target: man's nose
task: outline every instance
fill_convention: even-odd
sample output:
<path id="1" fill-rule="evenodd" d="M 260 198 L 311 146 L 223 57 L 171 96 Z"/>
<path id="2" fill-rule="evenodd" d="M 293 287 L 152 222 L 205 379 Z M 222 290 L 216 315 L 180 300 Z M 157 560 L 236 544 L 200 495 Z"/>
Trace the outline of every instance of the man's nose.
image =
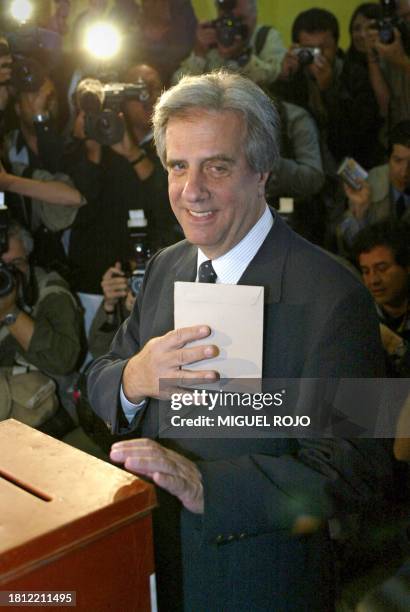
<path id="1" fill-rule="evenodd" d="M 189 169 L 187 173 L 184 187 L 183 192 L 184 197 L 187 201 L 192 202 L 203 200 L 207 195 L 207 191 L 205 179 L 201 171 L 193 169 Z"/>
<path id="2" fill-rule="evenodd" d="M 378 285 L 380 282 L 380 275 L 378 271 L 376 270 L 370 270 L 368 274 L 368 281 L 370 285 Z"/>

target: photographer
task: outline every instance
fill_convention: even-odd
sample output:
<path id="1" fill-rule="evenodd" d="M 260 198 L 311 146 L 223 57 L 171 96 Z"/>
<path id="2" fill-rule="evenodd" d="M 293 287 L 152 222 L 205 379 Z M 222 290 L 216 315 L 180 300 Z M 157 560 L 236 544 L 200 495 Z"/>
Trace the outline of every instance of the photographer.
<path id="1" fill-rule="evenodd" d="M 257 25 L 257 9 L 256 0 L 216 0 L 216 5 L 218 12 L 218 18 L 211 22 L 201 22 L 197 28 L 196 39 L 192 53 L 182 62 L 180 68 L 175 73 L 172 79 L 173 83 L 177 83 L 183 74 L 200 75 L 221 68 L 240 72 L 245 76 L 260 84 L 268 84 L 274 82 L 280 73 L 282 59 L 285 52 L 279 32 L 272 27 Z"/>
<path id="2" fill-rule="evenodd" d="M 368 179 L 362 182 L 360 189 L 353 189 L 344 183 L 345 193 L 348 199 L 348 209 L 343 220 L 338 227 L 339 248 L 342 252 L 350 250 L 353 240 L 358 232 L 366 226 L 382 221 L 391 220 L 400 220 L 406 223 L 410 223 L 410 121 L 403 121 L 394 127 L 390 134 L 390 146 L 388 163 L 374 168 L 369 172 Z"/>
<path id="3" fill-rule="evenodd" d="M 94 318 L 91 327 L 89 337 L 89 350 L 94 358 L 100 357 L 108 351 L 115 334 L 124 320 L 130 315 L 135 301 L 135 297 L 129 285 L 128 280 L 122 269 L 120 262 L 116 262 L 115 266 L 108 269 L 105 273 L 102 279 L 101 285 L 104 295 L 103 300 Z"/>
<path id="4" fill-rule="evenodd" d="M 52 206 L 48 197 L 43 199 L 39 191 L 31 194 L 27 191 L 19 196 L 8 198 L 9 207 L 22 224 L 28 227 L 34 236 L 35 246 L 34 256 L 38 264 L 44 267 L 60 267 L 65 258 L 63 248 L 60 242 L 60 232 L 71 225 L 77 213 L 76 207 L 85 203 L 85 199 L 71 191 L 72 183 L 68 175 L 60 171 L 63 146 L 63 140 L 53 127 L 53 122 L 56 118 L 57 112 L 56 95 L 53 83 L 46 75 L 41 66 L 33 60 L 24 60 L 29 75 L 28 82 L 20 82 L 21 88 L 17 93 L 15 109 L 19 122 L 19 128 L 7 134 L 5 140 L 5 156 L 13 174 L 50 183 L 46 190 L 51 193 L 51 187 L 66 184 L 71 195 L 67 206 Z M 56 190 L 56 204 L 64 204 L 65 188 L 62 186 L 63 197 Z"/>
<path id="5" fill-rule="evenodd" d="M 15 221 L 9 221 L 7 229 L 1 228 L 7 235 L 1 237 L 2 246 L 6 242 L 1 258 L 0 275 L 1 279 L 0 316 L 0 347 L 1 385 L 6 385 L 10 393 L 13 408 L 15 385 L 20 379 L 14 377 L 19 373 L 26 374 L 24 387 L 20 387 L 21 394 L 31 391 L 34 399 L 37 383 L 47 386 L 47 381 L 53 379 L 59 384 L 58 393 L 64 393 L 63 383 L 64 377 L 74 372 L 78 365 L 81 349 L 82 314 L 63 279 L 55 272 L 47 273 L 41 268 L 30 265 L 30 255 L 34 246 L 30 233 Z M 4 415 L 6 398 L 2 394 L 0 412 Z M 41 414 L 37 412 L 38 420 L 33 426 L 43 425 Z M 54 401 L 50 413 L 55 414 L 57 405 Z M 33 419 L 36 414 L 36 405 L 33 405 Z M 54 389 L 54 384 L 47 387 Z"/>
<path id="6" fill-rule="evenodd" d="M 104 103 L 101 83 L 88 79 L 79 83 L 76 93 L 77 116 L 74 125 L 73 142 L 65 154 L 66 170 L 72 177 L 76 186 L 86 197 L 88 205 L 80 209 L 71 230 L 69 240 L 69 259 L 73 273 L 73 288 L 79 293 L 84 305 L 94 303 L 89 308 L 87 322 L 91 322 L 95 312 L 95 304 L 101 300 L 101 276 L 117 261 L 125 261 L 128 256 L 128 221 L 131 211 L 143 210 L 148 221 L 148 232 L 153 250 L 178 239 L 173 227 L 178 226 L 169 211 L 166 174 L 152 150 L 149 119 L 157 94 L 159 76 L 152 68 L 136 66 L 130 72 L 135 72 L 138 83 L 135 87 L 125 84 L 120 87 L 118 96 L 121 110 L 111 108 L 109 126 L 100 122 L 101 112 L 85 112 L 81 105 L 91 100 L 99 107 Z M 111 121 L 123 134 L 121 140 L 114 142 L 115 130 L 111 130 Z M 91 122 L 96 132 L 90 135 L 85 129 Z M 166 214 L 170 220 L 170 224 L 161 222 Z M 148 79 L 148 71 L 156 77 L 152 80 Z M 113 144 L 100 144 L 96 138 Z M 143 73 L 148 82 L 139 80 Z"/>
<path id="7" fill-rule="evenodd" d="M 314 8 L 300 13 L 296 18 L 292 27 L 292 45 L 284 57 L 280 75 L 273 88 L 273 92 L 284 100 L 302 107 L 309 111 L 313 116 L 318 126 L 321 138 L 322 151 L 325 170 L 330 174 L 334 169 L 334 155 L 330 157 L 328 151 L 334 154 L 334 129 L 337 124 L 340 104 L 339 95 L 340 78 L 342 73 L 343 61 L 338 55 L 339 25 L 335 16 L 327 10 Z"/>
<path id="8" fill-rule="evenodd" d="M 393 127 L 396 123 L 410 118 L 410 60 L 409 56 L 410 46 L 410 0 L 392 0 L 384 3 L 388 17 L 383 20 L 387 25 L 387 32 L 382 35 L 380 31 L 372 30 L 372 40 L 376 55 L 379 59 L 390 90 L 389 124 Z"/>

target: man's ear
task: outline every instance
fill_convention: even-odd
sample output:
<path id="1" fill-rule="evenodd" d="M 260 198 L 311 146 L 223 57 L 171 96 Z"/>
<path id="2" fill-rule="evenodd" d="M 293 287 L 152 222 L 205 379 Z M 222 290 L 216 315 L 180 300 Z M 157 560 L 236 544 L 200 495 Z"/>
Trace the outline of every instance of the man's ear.
<path id="1" fill-rule="evenodd" d="M 265 194 L 265 186 L 267 181 L 270 174 L 270 172 L 264 172 L 266 173 L 261 173 L 259 174 L 258 187 L 258 195 L 262 198 Z"/>

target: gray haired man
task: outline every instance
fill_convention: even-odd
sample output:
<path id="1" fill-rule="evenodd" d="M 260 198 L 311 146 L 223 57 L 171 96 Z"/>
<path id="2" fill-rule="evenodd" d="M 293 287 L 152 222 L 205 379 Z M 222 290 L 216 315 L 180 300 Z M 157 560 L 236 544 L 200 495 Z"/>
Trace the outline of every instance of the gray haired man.
<path id="1" fill-rule="evenodd" d="M 153 520 L 160 610 L 203 611 L 278 610 L 332 610 L 333 600 L 332 548 L 326 526 L 328 516 L 360 506 L 378 493 L 379 480 L 388 475 L 388 463 L 377 443 L 368 453 L 357 444 L 333 439 L 203 439 L 158 439 L 158 398 L 165 399 L 158 380 L 176 378 L 182 386 L 194 377 L 216 380 L 219 374 L 206 363 L 219 352 L 213 343 L 190 346 L 189 342 L 210 336 L 208 324 L 174 330 L 173 315 L 174 282 L 201 280 L 203 262 L 213 267 L 212 282 L 265 286 L 263 378 L 318 378 L 375 376 L 382 375 L 382 355 L 370 299 L 360 283 L 330 258 L 292 232 L 264 202 L 265 183 L 278 158 L 276 110 L 259 86 L 236 74 L 214 73 L 197 77 L 186 77 L 160 97 L 154 116 L 154 134 L 159 155 L 168 171 L 170 203 L 187 239 L 153 256 L 134 311 L 119 331 L 108 354 L 96 361 L 88 380 L 92 406 L 116 434 L 135 432 L 135 439 L 115 443 L 110 458 L 132 472 L 148 477 L 157 485 L 160 505 Z M 185 366 L 201 361 L 203 369 L 194 373 Z"/>

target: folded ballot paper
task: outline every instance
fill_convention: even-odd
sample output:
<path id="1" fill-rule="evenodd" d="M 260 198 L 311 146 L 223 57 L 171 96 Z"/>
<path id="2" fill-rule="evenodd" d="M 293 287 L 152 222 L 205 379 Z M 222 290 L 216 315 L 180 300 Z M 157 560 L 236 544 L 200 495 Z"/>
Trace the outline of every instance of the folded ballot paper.
<path id="1" fill-rule="evenodd" d="M 255 286 L 215 284 L 188 282 L 175 282 L 174 298 L 175 308 L 175 328 L 197 325 L 209 325 L 212 334 L 206 338 L 193 342 L 188 345 L 211 344 L 218 346 L 220 353 L 218 357 L 183 367 L 192 370 L 215 370 L 219 372 L 221 379 L 243 378 L 254 379 L 262 379 L 264 287 Z"/>

